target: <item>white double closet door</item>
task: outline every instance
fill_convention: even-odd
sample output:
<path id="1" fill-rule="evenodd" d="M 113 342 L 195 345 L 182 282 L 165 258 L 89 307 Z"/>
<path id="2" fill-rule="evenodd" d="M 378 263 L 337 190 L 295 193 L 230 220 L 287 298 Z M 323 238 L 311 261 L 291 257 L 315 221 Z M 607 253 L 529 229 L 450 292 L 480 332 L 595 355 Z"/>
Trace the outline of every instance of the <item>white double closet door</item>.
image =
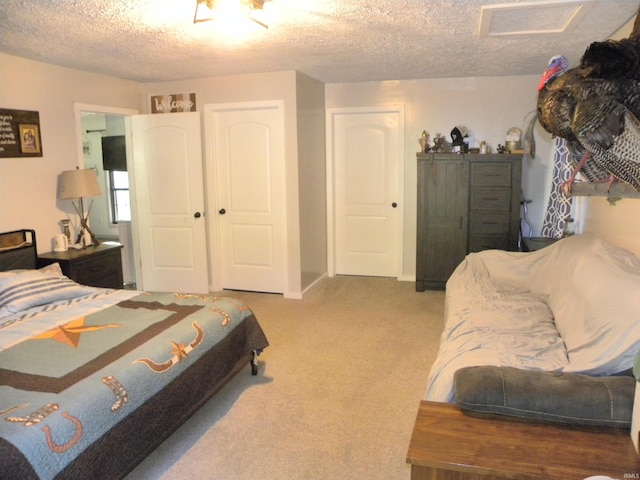
<path id="1" fill-rule="evenodd" d="M 203 170 L 202 139 L 199 113 L 131 116 L 131 124 L 134 206 L 136 218 L 142 288 L 148 290 L 205 293 L 210 290 L 234 289 L 282 293 L 285 287 L 286 257 L 286 216 L 284 200 L 284 143 L 282 106 L 279 102 L 205 106 L 206 177 Z M 205 209 L 205 184 L 208 197 Z"/>

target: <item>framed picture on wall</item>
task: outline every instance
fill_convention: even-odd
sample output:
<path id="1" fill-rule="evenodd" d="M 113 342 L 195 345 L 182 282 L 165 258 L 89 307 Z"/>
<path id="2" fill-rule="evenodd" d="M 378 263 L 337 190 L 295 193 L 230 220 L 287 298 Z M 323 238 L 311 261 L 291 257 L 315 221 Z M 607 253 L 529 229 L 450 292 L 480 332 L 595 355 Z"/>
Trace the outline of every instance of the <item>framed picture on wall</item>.
<path id="1" fill-rule="evenodd" d="M 39 137 L 38 125 L 34 124 L 20 124 L 19 127 L 21 153 L 41 153 Z"/>
<path id="2" fill-rule="evenodd" d="M 39 111 L 32 111 L 0 108 L 0 158 L 39 157 L 43 157 L 43 151 L 40 128 Z"/>

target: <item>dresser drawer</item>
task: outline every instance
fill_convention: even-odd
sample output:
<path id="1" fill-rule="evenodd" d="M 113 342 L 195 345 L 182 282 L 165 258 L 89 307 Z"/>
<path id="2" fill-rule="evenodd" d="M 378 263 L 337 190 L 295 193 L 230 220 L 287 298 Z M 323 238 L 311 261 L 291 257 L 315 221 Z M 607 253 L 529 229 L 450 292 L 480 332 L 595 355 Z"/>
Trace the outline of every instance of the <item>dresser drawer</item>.
<path id="1" fill-rule="evenodd" d="M 471 234 L 508 234 L 509 230 L 509 212 L 485 212 L 471 211 L 470 216 L 469 228 Z"/>
<path id="2" fill-rule="evenodd" d="M 38 256 L 38 265 L 43 266 L 56 262 L 60 264 L 63 273 L 75 282 L 90 286 L 119 289 L 123 287 L 123 281 L 121 251 L 122 245 L 115 243 L 105 243 L 99 245 L 78 250 L 72 249 L 65 252 L 49 252 Z"/>
<path id="3" fill-rule="evenodd" d="M 118 249 L 110 252 L 102 253 L 98 255 L 88 256 L 78 260 L 74 264 L 74 268 L 85 274 L 103 274 L 110 270 L 116 270 L 116 260 L 120 257 Z"/>
<path id="4" fill-rule="evenodd" d="M 509 250 L 509 243 L 507 235 L 471 235 L 469 239 L 469 252 L 478 252 L 484 250 L 490 249 Z"/>
<path id="5" fill-rule="evenodd" d="M 88 257 L 77 262 L 73 266 L 78 283 L 106 288 L 121 288 L 122 283 L 120 279 L 121 271 L 121 265 L 120 267 L 121 257 L 119 251 L 108 252 L 108 253 L 93 257 Z"/>
<path id="6" fill-rule="evenodd" d="M 470 174 L 471 186 L 504 186 L 509 187 L 511 184 L 511 163 L 493 163 L 471 163 Z"/>
<path id="7" fill-rule="evenodd" d="M 471 187 L 470 203 L 470 207 L 472 210 L 509 211 L 511 207 L 510 203 L 511 195 L 511 189 L 508 187 Z"/>

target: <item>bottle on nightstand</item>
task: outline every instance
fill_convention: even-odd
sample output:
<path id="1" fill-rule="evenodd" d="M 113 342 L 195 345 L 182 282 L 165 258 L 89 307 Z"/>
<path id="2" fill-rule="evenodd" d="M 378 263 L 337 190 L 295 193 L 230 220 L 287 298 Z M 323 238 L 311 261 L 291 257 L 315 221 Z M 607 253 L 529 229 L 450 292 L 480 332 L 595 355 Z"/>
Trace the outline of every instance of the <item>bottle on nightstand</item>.
<path id="1" fill-rule="evenodd" d="M 59 221 L 62 229 L 62 233 L 66 236 L 68 242 L 70 245 L 71 241 L 70 222 L 68 219 L 63 219 Z"/>
<path id="2" fill-rule="evenodd" d="M 562 235 L 563 237 L 567 237 L 572 235 L 575 233 L 574 228 L 574 219 L 570 216 L 568 216 L 565 220 L 565 222 Z"/>

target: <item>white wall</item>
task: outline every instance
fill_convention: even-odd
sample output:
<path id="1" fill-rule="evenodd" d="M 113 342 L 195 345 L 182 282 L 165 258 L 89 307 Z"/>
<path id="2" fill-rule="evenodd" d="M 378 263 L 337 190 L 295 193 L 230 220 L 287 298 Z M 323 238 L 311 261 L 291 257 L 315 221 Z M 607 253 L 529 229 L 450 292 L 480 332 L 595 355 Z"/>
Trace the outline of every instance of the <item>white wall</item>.
<path id="1" fill-rule="evenodd" d="M 578 206 L 577 227 L 579 232 L 591 233 L 600 237 L 609 242 L 627 249 L 640 258 L 640 199 L 623 199 L 612 205 L 603 197 L 584 197 L 578 200 Z M 632 19 L 611 38 L 615 39 L 626 38 L 631 33 L 634 19 Z"/>
<path id="2" fill-rule="evenodd" d="M 605 197 L 582 197 L 580 207 L 580 233 L 591 233 L 613 244 L 627 249 L 640 258 L 640 199 L 623 199 L 611 205 Z"/>
<path id="3" fill-rule="evenodd" d="M 38 251 L 43 252 L 51 249 L 50 238 L 59 231 L 58 221 L 73 211 L 70 203 L 56 199 L 57 177 L 61 171 L 74 168 L 82 162 L 78 156 L 78 137 L 74 117 L 74 103 L 81 103 L 147 111 L 148 94 L 197 91 L 199 111 L 205 103 L 251 101 L 281 98 L 292 108 L 285 112 L 285 129 L 294 132 L 298 126 L 296 111 L 295 72 L 237 76 L 143 85 L 131 81 L 64 68 L 0 53 L 0 107 L 40 111 L 43 158 L 0 158 L 0 231 L 34 227 L 38 234 Z M 405 162 L 405 233 L 403 270 L 406 275 L 415 275 L 415 153 L 418 149 L 418 137 L 424 128 L 433 136 L 437 133 L 448 134 L 453 126 L 461 124 L 470 129 L 472 144 L 485 138 L 492 147 L 503 142 L 507 129 L 513 126 L 525 127 L 525 117 L 534 109 L 538 79 L 538 75 L 515 77 L 418 80 L 325 85 L 325 107 L 355 107 L 377 105 L 404 105 L 406 113 Z M 591 232 L 640 254 L 640 200 L 624 199 L 612 208 L 602 198 L 586 198 L 581 200 L 578 231 Z M 534 235 L 538 235 L 546 206 L 552 154 L 550 137 L 538 127 L 537 159 L 524 161 L 523 188 L 525 197 L 534 201 L 529 206 L 529 219 L 534 225 Z M 297 142 L 287 143 L 287 156 L 296 160 L 305 147 Z M 308 133 L 302 133 L 301 142 L 309 141 Z M 296 198 L 305 192 L 295 189 Z"/>
<path id="4" fill-rule="evenodd" d="M 326 85 L 326 107 L 357 107 L 391 105 L 404 105 L 406 114 L 405 123 L 405 170 L 403 270 L 402 278 L 415 279 L 417 175 L 416 157 L 419 147 L 418 140 L 423 130 L 428 131 L 431 141 L 438 132 L 451 141 L 450 132 L 457 125 L 464 125 L 470 132 L 470 147 L 477 147 L 483 139 L 494 149 L 500 144 L 504 145 L 507 131 L 514 126 L 524 131 L 531 114 L 535 111 L 539 76 L 529 76 L 441 79 L 331 84 Z M 533 200 L 529 207 L 529 218 L 534 228 L 534 235 L 539 235 L 548 195 L 548 181 L 551 164 L 549 159 L 550 137 L 539 126 L 536 130 L 537 155 L 535 159 L 525 160 L 523 164 L 523 189 L 525 198 Z"/>
<path id="5" fill-rule="evenodd" d="M 326 211 L 326 181 L 325 118 L 324 114 L 325 92 L 324 84 L 303 74 L 297 73 L 297 106 L 298 132 L 297 137 L 298 149 L 300 229 L 301 259 L 301 278 L 303 291 L 327 273 L 327 234 Z"/>
<path id="6" fill-rule="evenodd" d="M 39 111 L 43 156 L 31 158 L 0 158 L 0 231 L 28 228 L 36 229 L 37 234 L 38 252 L 51 251 L 50 238 L 60 231 L 59 220 L 74 212 L 71 202 L 56 200 L 57 179 L 60 172 L 73 169 L 83 161 L 78 156 L 78 136 L 74 116 L 74 102 L 138 109 L 142 98 L 140 85 L 134 82 L 50 65 L 0 53 L 0 104 L 2 108 Z"/>
<path id="7" fill-rule="evenodd" d="M 143 113 L 149 111 L 149 95 L 189 92 L 197 92 L 197 110 L 202 112 L 202 105 L 210 103 L 230 103 L 281 99 L 284 105 L 286 169 L 288 173 L 287 200 L 290 289 L 295 292 L 302 292 L 301 263 L 300 201 L 299 179 L 319 189 L 308 180 L 312 166 L 299 175 L 297 130 L 300 125 L 306 139 L 312 138 L 311 130 L 318 124 L 324 132 L 324 120 L 322 115 L 324 86 L 312 79 L 298 75 L 295 71 L 198 79 L 179 82 L 141 84 L 121 79 L 64 68 L 7 55 L 0 53 L 0 105 L 4 108 L 40 111 L 43 158 L 18 158 L 0 159 L 0 231 L 27 228 L 34 228 L 38 235 L 38 251 L 43 252 L 51 250 L 50 238 L 61 230 L 58 222 L 70 213 L 73 218 L 73 208 L 70 202 L 56 200 L 57 178 L 61 171 L 72 169 L 85 162 L 79 146 L 82 140 L 80 129 L 76 130 L 74 103 L 137 110 Z M 301 236 L 307 240 L 312 239 L 306 249 L 305 270 L 315 277 L 325 272 L 326 256 L 323 250 L 323 242 L 317 243 L 317 226 L 307 219 L 306 224 L 312 229 Z M 305 156 L 306 166 L 317 163 L 324 167 L 324 153 L 316 150 L 311 156 Z M 304 202 L 304 208 L 316 215 L 324 201 L 323 196 L 320 201 Z M 301 116 L 298 120 L 296 83 L 299 79 L 301 86 L 302 98 L 300 102 Z M 318 143 L 323 149 L 324 139 L 319 134 Z"/>

